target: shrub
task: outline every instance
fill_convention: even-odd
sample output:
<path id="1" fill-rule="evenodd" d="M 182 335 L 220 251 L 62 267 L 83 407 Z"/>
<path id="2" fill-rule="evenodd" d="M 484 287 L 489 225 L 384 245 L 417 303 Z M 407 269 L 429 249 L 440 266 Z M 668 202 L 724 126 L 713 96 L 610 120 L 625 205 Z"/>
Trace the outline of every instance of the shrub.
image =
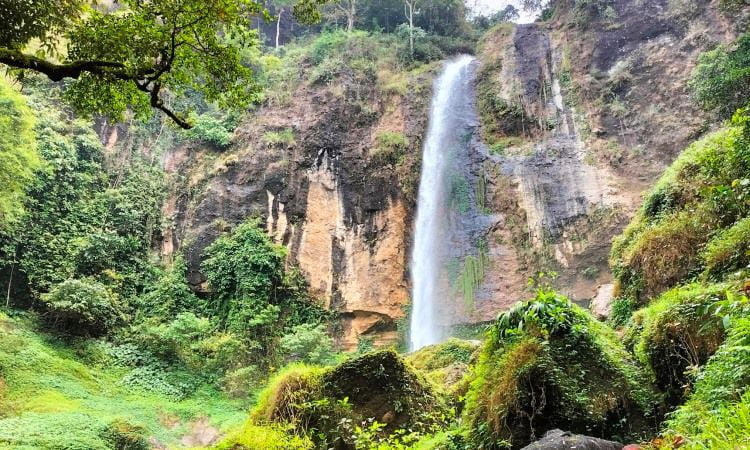
<path id="1" fill-rule="evenodd" d="M 320 365 L 326 365 L 334 362 L 335 354 L 333 348 L 333 340 L 328 334 L 325 325 L 321 324 L 317 325 L 313 324 L 300 324 L 292 328 L 290 332 L 282 337 L 279 342 L 280 352 L 288 361 L 299 361 L 311 364 Z"/>
<path id="2" fill-rule="evenodd" d="M 271 147 L 276 146 L 292 146 L 296 144 L 294 130 L 291 128 L 286 128 L 281 130 L 275 131 L 270 131 L 266 132 L 263 136 L 263 140 L 267 146 Z"/>
<path id="3" fill-rule="evenodd" d="M 693 90 L 696 100 L 700 105 L 709 110 L 716 110 L 725 117 L 729 117 L 739 108 L 747 105 L 750 100 L 750 32 L 739 37 L 735 44 L 730 47 L 721 45 L 714 50 L 704 53 L 700 57 L 689 84 Z"/>
<path id="4" fill-rule="evenodd" d="M 404 362 L 394 351 L 379 351 L 360 356 L 328 369 L 312 368 L 308 366 L 293 365 L 275 376 L 261 396 L 251 418 L 255 424 L 277 423 L 290 425 L 296 433 L 310 436 L 320 447 L 350 448 L 354 446 L 355 426 L 368 420 L 380 422 L 379 429 L 387 436 L 401 429 L 410 429 L 416 432 L 428 431 L 447 417 L 444 404 L 425 381 L 410 368 Z"/>
<path id="5" fill-rule="evenodd" d="M 174 258 L 173 263 L 163 272 L 156 282 L 146 287 L 146 292 L 141 296 L 139 308 L 139 312 L 158 317 L 171 317 L 183 312 L 191 312 L 199 315 L 206 307 L 205 302 L 197 297 L 186 281 L 187 266 L 183 257 L 179 255 Z"/>
<path id="6" fill-rule="evenodd" d="M 232 118 L 227 118 L 221 119 L 209 114 L 201 114 L 194 122 L 193 127 L 187 133 L 188 137 L 195 139 L 214 146 L 218 149 L 226 149 L 231 143 L 234 129 L 236 125 L 236 121 Z"/>
<path id="7" fill-rule="evenodd" d="M 685 404 L 678 409 L 667 424 L 667 437 L 681 436 L 688 443 L 687 448 L 744 448 L 748 446 L 750 433 L 750 391 L 750 346 L 750 322 L 745 311 L 728 320 L 727 338 L 698 375 L 695 385 L 694 393 Z M 747 306 L 747 298 L 743 302 Z"/>
<path id="8" fill-rule="evenodd" d="M 118 450 L 147 450 L 151 449 L 151 445 L 145 435 L 145 430 L 140 427 L 134 426 L 124 421 L 119 420 L 113 422 L 108 425 L 103 433 L 104 439 L 111 443 L 113 449 Z"/>
<path id="9" fill-rule="evenodd" d="M 371 153 L 371 157 L 374 164 L 378 166 L 393 165 L 400 163 L 409 147 L 410 144 L 408 139 L 404 134 L 399 132 L 381 131 L 376 135 L 376 147 Z"/>
<path id="10" fill-rule="evenodd" d="M 644 205 L 622 234 L 614 240 L 610 256 L 610 264 L 616 280 L 621 288 L 622 296 L 640 304 L 702 272 L 719 280 L 739 267 L 746 256 L 742 254 L 740 241 L 744 235 L 745 219 L 750 213 L 750 181 L 746 181 L 750 168 L 750 144 L 745 129 L 747 118 L 743 113 L 738 113 L 731 124 L 691 145 L 664 174 L 646 198 Z"/>
<path id="11" fill-rule="evenodd" d="M 110 331 L 119 323 L 124 320 L 124 316 L 114 295 L 103 284 L 87 279 L 70 279 L 56 286 L 47 294 L 42 295 L 42 301 L 46 307 L 48 316 L 54 325 L 72 334 L 80 334 L 101 335 Z"/>
<path id="12" fill-rule="evenodd" d="M 4 79 L 0 81 L 0 153 L 2 157 L 0 161 L 0 226 L 3 227 L 16 218 L 23 208 L 23 197 L 25 189 L 32 180 L 33 173 L 41 165 L 41 160 L 37 151 L 34 132 L 35 120 L 31 110 L 22 96 L 17 92 Z"/>

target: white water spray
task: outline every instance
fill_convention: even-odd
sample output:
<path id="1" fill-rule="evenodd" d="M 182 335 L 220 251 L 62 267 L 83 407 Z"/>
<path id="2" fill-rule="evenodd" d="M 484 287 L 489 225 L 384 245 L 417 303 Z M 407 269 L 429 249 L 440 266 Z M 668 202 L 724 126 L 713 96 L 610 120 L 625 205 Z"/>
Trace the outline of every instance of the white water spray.
<path id="1" fill-rule="evenodd" d="M 449 145 L 456 140 L 457 125 L 456 121 L 465 109 L 469 66 L 475 58 L 465 55 L 446 63 L 441 75 L 434 83 L 428 131 L 423 150 L 421 179 L 419 188 L 417 218 L 415 228 L 415 240 L 411 260 L 411 274 L 413 286 L 410 332 L 410 347 L 412 351 L 441 341 L 443 336 L 436 311 L 439 296 L 448 296 L 448 292 L 440 292 L 440 273 L 444 262 L 443 253 L 446 243 L 446 171 L 449 160 Z"/>

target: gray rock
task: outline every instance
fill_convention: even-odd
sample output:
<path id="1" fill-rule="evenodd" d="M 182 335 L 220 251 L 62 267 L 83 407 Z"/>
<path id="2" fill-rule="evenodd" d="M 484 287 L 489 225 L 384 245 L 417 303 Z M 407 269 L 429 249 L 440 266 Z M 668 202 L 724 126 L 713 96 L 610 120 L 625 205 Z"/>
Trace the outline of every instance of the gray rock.
<path id="1" fill-rule="evenodd" d="M 542 439 L 523 448 L 522 450 L 567 450 L 571 449 L 580 450 L 622 450 L 625 445 L 615 442 L 581 435 L 577 435 L 557 429 L 547 432 Z"/>
<path id="2" fill-rule="evenodd" d="M 615 288 L 614 284 L 605 284 L 598 287 L 595 297 L 591 300 L 590 309 L 594 316 L 601 320 L 605 320 L 611 316 L 613 304 Z"/>

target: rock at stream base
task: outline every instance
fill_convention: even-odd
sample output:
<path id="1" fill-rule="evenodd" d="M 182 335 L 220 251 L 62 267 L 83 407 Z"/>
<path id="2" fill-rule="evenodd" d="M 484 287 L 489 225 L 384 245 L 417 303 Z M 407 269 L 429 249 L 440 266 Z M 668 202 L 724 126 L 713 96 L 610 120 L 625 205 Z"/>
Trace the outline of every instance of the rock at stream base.
<path id="1" fill-rule="evenodd" d="M 624 446 L 619 443 L 581 435 L 577 435 L 557 429 L 547 432 L 542 439 L 531 444 L 521 450 L 567 450 L 571 449 L 582 450 L 622 450 Z"/>

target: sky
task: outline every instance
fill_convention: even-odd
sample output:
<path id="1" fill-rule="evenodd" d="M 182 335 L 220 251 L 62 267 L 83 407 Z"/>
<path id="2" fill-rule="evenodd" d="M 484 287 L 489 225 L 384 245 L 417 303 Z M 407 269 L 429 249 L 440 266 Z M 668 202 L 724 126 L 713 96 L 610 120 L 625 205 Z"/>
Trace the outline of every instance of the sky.
<path id="1" fill-rule="evenodd" d="M 534 21 L 535 17 L 533 14 L 526 13 L 520 9 L 520 0 L 467 0 L 466 2 L 468 6 L 474 8 L 474 4 L 476 4 L 478 9 L 488 12 L 494 12 L 505 8 L 508 4 L 512 4 L 518 8 L 521 14 L 521 17 L 518 23 L 529 23 Z"/>

